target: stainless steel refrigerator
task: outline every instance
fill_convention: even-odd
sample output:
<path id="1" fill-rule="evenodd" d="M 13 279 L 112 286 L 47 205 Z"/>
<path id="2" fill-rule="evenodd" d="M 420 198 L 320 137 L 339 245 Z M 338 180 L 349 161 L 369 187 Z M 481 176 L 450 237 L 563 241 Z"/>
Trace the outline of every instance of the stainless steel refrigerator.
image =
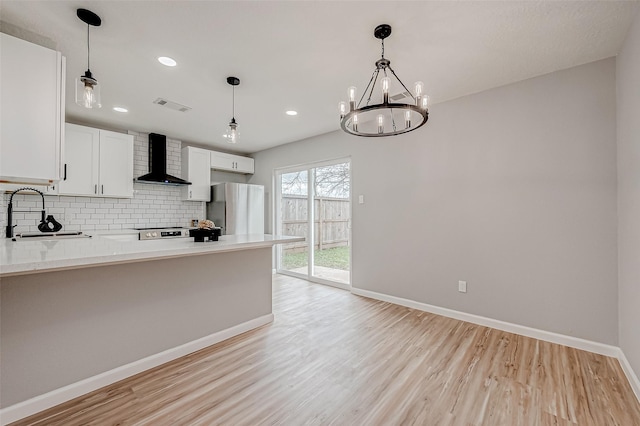
<path id="1" fill-rule="evenodd" d="M 215 225 L 222 227 L 222 234 L 227 235 L 252 234 L 264 234 L 264 186 L 236 183 L 222 183 L 211 186 L 211 201 L 207 203 L 207 219 L 214 221 Z"/>

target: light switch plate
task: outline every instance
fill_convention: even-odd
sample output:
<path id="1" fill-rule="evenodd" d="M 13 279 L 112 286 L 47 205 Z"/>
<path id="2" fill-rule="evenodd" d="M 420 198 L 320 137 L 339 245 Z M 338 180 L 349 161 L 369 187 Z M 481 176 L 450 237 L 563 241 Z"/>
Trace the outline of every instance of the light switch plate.
<path id="1" fill-rule="evenodd" d="M 359 195 L 358 200 L 359 204 L 364 204 L 364 195 Z"/>
<path id="2" fill-rule="evenodd" d="M 467 291 L 467 282 L 465 281 L 459 281 L 458 284 L 458 291 L 464 293 L 468 292 Z"/>

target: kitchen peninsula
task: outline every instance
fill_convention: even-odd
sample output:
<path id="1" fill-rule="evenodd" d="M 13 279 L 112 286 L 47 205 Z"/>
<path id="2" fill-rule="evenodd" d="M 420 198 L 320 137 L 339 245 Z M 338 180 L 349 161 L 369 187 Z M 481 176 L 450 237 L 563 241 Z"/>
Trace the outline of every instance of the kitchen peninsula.
<path id="1" fill-rule="evenodd" d="M 49 407 L 273 321 L 271 294 L 272 248 L 275 244 L 300 241 L 304 238 L 257 235 L 222 236 L 218 242 L 195 243 L 191 238 L 156 241 L 122 241 L 110 235 L 95 235 L 90 238 L 65 239 L 42 241 L 13 241 L 7 239 L 0 242 L 1 358 L 0 384 L 3 424 Z"/>

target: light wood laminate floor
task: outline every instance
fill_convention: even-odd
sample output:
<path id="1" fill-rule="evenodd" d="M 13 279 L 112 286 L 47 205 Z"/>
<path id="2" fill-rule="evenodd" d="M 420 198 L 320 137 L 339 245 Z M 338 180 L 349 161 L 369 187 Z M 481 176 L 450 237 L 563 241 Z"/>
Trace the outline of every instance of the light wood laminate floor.
<path id="1" fill-rule="evenodd" d="M 274 280 L 274 304 L 275 322 L 61 405 L 14 424 L 19 425 L 308 425 L 598 425 L 640 425 L 640 406 L 615 359 L 357 296 L 345 291 L 277 275 Z"/>

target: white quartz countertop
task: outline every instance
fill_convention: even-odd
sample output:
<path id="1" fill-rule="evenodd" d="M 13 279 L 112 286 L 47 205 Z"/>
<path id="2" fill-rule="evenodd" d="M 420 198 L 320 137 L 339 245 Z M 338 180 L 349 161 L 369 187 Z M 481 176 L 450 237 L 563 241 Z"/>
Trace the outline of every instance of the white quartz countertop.
<path id="1" fill-rule="evenodd" d="M 225 252 L 270 247 L 276 244 L 304 241 L 304 237 L 293 237 L 264 234 L 234 235 L 221 236 L 219 241 L 197 243 L 191 238 L 182 238 L 141 241 L 122 241 L 107 235 L 96 234 L 89 238 L 80 238 L 38 241 L 14 241 L 4 238 L 0 243 L 0 277 L 50 271 L 135 262 L 174 257 L 190 256 L 220 252 Z"/>

